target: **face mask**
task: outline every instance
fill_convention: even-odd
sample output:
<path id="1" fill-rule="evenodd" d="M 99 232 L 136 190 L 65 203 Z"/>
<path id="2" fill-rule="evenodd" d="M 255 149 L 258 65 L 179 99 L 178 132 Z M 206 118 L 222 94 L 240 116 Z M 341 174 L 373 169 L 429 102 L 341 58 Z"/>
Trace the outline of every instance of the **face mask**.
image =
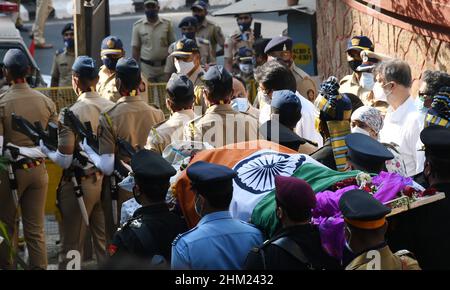
<path id="1" fill-rule="evenodd" d="M 202 207 L 204 206 L 200 206 L 199 201 L 200 199 L 201 198 L 197 196 L 195 199 L 194 203 L 194 207 L 196 212 L 198 216 L 202 217 L 202 212 L 203 208 Z"/>
<path id="2" fill-rule="evenodd" d="M 415 105 L 418 111 L 425 111 L 425 112 L 429 109 L 427 108 L 426 108 L 424 104 L 424 100 L 419 97 L 418 96 L 415 100 Z"/>
<path id="3" fill-rule="evenodd" d="M 231 105 L 234 110 L 238 112 L 247 112 L 247 111 L 249 107 L 248 99 L 246 98 L 236 98 L 231 101 Z"/>
<path id="4" fill-rule="evenodd" d="M 371 73 L 363 72 L 361 76 L 360 82 L 360 86 L 365 89 L 368 90 L 372 90 L 373 88 L 375 83 L 373 74 Z"/>
<path id="5" fill-rule="evenodd" d="M 356 70 L 362 63 L 362 61 L 361 61 L 351 60 L 353 61 L 348 61 L 348 63 L 351 69 L 355 72 L 356 72 Z"/>
<path id="6" fill-rule="evenodd" d="M 66 48 L 71 49 L 75 46 L 74 45 L 75 42 L 73 38 L 67 38 L 69 39 L 64 39 L 64 44 Z"/>
<path id="7" fill-rule="evenodd" d="M 111 58 L 105 57 L 107 58 L 102 58 L 102 61 L 106 68 L 108 68 L 110 70 L 115 70 L 117 62 L 119 61 L 117 60 L 112 60 Z"/>
<path id="8" fill-rule="evenodd" d="M 196 33 L 194 32 L 189 32 L 181 34 L 185 37 L 185 38 L 194 40 L 195 38 Z"/>
<path id="9" fill-rule="evenodd" d="M 175 59 L 174 63 L 178 73 L 180 73 L 186 75 L 193 70 L 195 66 L 193 62 L 188 62 L 180 61 L 176 59 Z"/>
<path id="10" fill-rule="evenodd" d="M 251 23 L 241 23 L 243 24 L 239 24 L 239 29 L 240 27 L 241 32 L 244 32 L 249 30 L 251 26 Z"/>
<path id="11" fill-rule="evenodd" d="M 130 175 L 129 175 L 119 183 L 118 184 L 119 187 L 129 192 L 133 192 L 133 189 L 135 185 L 134 177 Z"/>
<path id="12" fill-rule="evenodd" d="M 354 133 L 360 133 L 365 135 L 370 136 L 370 133 L 367 131 L 357 126 L 356 126 L 352 128 L 351 127 L 351 132 Z"/>
<path id="13" fill-rule="evenodd" d="M 377 101 L 382 101 L 387 102 L 387 95 L 383 88 L 383 87 L 380 82 L 376 82 L 374 85 L 373 90 L 374 95 L 374 99 Z"/>
<path id="14" fill-rule="evenodd" d="M 241 72 L 247 75 L 251 74 L 252 72 L 253 74 L 253 65 L 251 64 L 239 64 L 239 68 Z"/>
<path id="15" fill-rule="evenodd" d="M 154 10 L 147 10 L 146 12 L 145 10 L 146 17 L 149 19 L 154 19 L 158 16 L 158 12 Z"/>
<path id="16" fill-rule="evenodd" d="M 205 19 L 205 16 L 201 15 L 194 15 L 194 16 L 198 21 L 198 23 L 202 23 Z"/>

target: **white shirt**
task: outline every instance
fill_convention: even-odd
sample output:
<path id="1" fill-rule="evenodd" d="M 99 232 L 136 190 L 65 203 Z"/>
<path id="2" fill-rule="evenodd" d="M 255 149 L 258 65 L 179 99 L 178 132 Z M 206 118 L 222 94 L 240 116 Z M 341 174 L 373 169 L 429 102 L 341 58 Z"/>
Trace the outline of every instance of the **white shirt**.
<path id="1" fill-rule="evenodd" d="M 405 164 L 408 177 L 409 176 L 413 176 L 420 172 L 417 164 L 419 152 L 417 150 L 417 146 L 421 130 L 423 126 L 423 117 L 417 109 L 412 98 L 410 97 L 400 106 L 394 111 L 392 107 L 388 108 L 384 122 L 384 126 L 380 132 L 380 141 L 384 143 L 394 143 L 398 145 L 400 154 Z"/>
<path id="2" fill-rule="evenodd" d="M 294 132 L 300 136 L 306 139 L 317 143 L 319 148 L 323 146 L 323 139 L 319 132 L 315 128 L 315 121 L 319 114 L 315 107 L 312 103 L 297 92 L 296 94 L 300 100 L 302 107 L 301 114 L 302 116 L 300 120 L 297 124 Z M 259 120 L 260 126 L 271 119 L 271 108 L 270 104 L 265 103 L 261 103 Z"/>

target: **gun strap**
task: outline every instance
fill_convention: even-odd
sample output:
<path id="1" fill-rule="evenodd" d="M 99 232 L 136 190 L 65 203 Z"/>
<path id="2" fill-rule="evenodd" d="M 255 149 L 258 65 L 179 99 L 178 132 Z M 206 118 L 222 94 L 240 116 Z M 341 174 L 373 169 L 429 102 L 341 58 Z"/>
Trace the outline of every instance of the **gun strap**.
<path id="1" fill-rule="evenodd" d="M 111 198 L 114 200 L 118 200 L 118 192 L 117 188 L 116 177 L 113 175 L 111 175 L 110 178 L 110 184 Z"/>
<path id="2" fill-rule="evenodd" d="M 77 198 L 83 196 L 83 193 L 81 183 L 81 178 L 83 174 L 82 170 L 80 169 L 75 167 L 73 170 L 73 173 L 77 184 L 74 184 L 74 192 Z"/>

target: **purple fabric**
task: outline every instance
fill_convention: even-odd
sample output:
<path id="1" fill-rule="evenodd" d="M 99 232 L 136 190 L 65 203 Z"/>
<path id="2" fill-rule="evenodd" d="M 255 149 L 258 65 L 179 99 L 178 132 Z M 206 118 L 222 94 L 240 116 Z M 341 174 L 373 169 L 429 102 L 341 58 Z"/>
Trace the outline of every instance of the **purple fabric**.
<path id="1" fill-rule="evenodd" d="M 323 248 L 332 256 L 341 260 L 343 248 L 345 244 L 344 229 L 344 221 L 341 213 L 339 209 L 339 201 L 342 195 L 346 192 L 359 187 L 352 185 L 335 191 L 324 191 L 316 194 L 317 203 L 316 207 L 313 211 L 313 223 L 319 227 Z M 395 173 L 381 172 L 379 175 L 372 178 L 372 184 L 376 186 L 379 190 L 373 196 L 383 203 L 396 199 L 399 192 L 403 190 L 408 185 L 412 185 L 412 179 L 403 177 Z"/>

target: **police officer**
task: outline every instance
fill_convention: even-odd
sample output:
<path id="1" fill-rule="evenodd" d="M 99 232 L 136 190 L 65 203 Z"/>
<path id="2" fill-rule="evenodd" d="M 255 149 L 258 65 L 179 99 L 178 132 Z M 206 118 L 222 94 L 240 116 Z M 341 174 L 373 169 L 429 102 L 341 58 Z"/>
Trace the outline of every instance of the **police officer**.
<path id="1" fill-rule="evenodd" d="M 200 62 L 202 66 L 207 67 L 213 62 L 212 55 L 212 51 L 211 46 L 209 40 L 201 38 L 196 36 L 198 22 L 196 18 L 192 16 L 189 16 L 182 19 L 178 26 L 181 30 L 182 37 L 190 39 L 196 41 L 200 58 Z M 188 66 L 184 67 L 175 67 L 174 60 L 171 54 L 166 62 L 165 73 L 170 74 L 176 71 L 183 74 L 187 75 L 192 68 Z M 169 54 L 173 53 L 178 42 L 175 42 L 170 45 L 169 50 Z"/>
<path id="2" fill-rule="evenodd" d="M 168 55 L 168 51 L 169 45 L 175 41 L 175 35 L 173 30 L 171 21 L 167 19 L 159 17 L 158 15 L 160 8 L 158 0 L 146 0 L 144 3 L 146 17 L 136 22 L 133 27 L 132 38 L 132 57 L 141 63 L 142 71 L 146 79 L 152 82 L 163 82 L 167 80 L 164 69 Z"/>
<path id="3" fill-rule="evenodd" d="M 387 228 L 386 216 L 392 211 L 376 199 L 369 193 L 363 190 L 356 189 L 344 193 L 339 202 L 339 207 L 343 215 L 345 222 L 345 237 L 347 247 L 351 254 L 351 262 L 346 266 L 346 270 L 421 270 L 416 260 L 411 257 L 409 252 L 404 250 L 396 253 L 392 253 L 385 239 L 385 235 Z"/>
<path id="4" fill-rule="evenodd" d="M 64 26 L 62 33 L 64 44 L 64 48 L 57 51 L 55 55 L 51 72 L 51 87 L 65 87 L 72 86 L 72 71 L 71 73 L 72 66 L 75 60 L 75 48 L 74 31 L 74 27 L 73 23 L 69 23 Z"/>
<path id="5" fill-rule="evenodd" d="M 17 230 L 18 206 L 20 206 L 24 228 L 24 234 L 29 254 L 29 263 L 31 268 L 47 269 L 47 257 L 44 230 L 44 214 L 48 181 L 48 177 L 44 162 L 45 155 L 36 147 L 30 139 L 12 128 L 11 114 L 14 113 L 26 119 L 32 123 L 40 122 L 45 129 L 49 122 L 57 123 L 56 106 L 48 97 L 30 88 L 25 79 L 29 70 L 29 62 L 27 57 L 20 49 L 9 49 L 3 59 L 5 76 L 8 82 L 12 84 L 8 91 L 1 96 L 0 101 L 0 153 L 10 160 L 15 178 L 18 187 L 8 181 L 8 172 L 4 171 L 0 172 L 0 219 L 7 227 L 8 235 L 13 240 Z M 6 247 L 6 242 L 0 245 L 0 268 L 12 268 L 14 263 L 10 259 L 10 251 Z M 17 189 L 18 205 L 13 195 L 12 189 Z M 19 151 L 19 155 L 11 154 L 11 150 Z"/>
<path id="6" fill-rule="evenodd" d="M 120 39 L 114 36 L 108 36 L 102 41 L 101 48 L 101 57 L 103 64 L 100 68 L 99 76 L 99 80 L 97 84 L 97 90 L 100 95 L 104 98 L 109 100 L 115 102 L 121 97 L 116 87 L 115 79 L 116 77 L 116 66 L 119 59 L 125 55 L 122 42 Z"/>
<path id="7" fill-rule="evenodd" d="M 103 111 L 99 118 L 98 138 L 99 140 L 99 155 L 89 146 L 85 140 L 83 145 L 84 151 L 88 154 L 95 165 L 100 170 L 106 175 L 113 179 L 114 163 L 122 161 L 129 162 L 130 157 L 120 151 L 117 145 L 118 140 L 122 139 L 128 142 L 134 147 L 144 148 L 151 128 L 156 124 L 164 120 L 164 115 L 162 111 L 151 106 L 142 100 L 138 94 L 138 89 L 141 81 L 141 77 L 139 65 L 133 58 L 126 57 L 121 59 L 117 62 L 116 69 L 116 85 L 118 90 L 122 97 L 113 105 Z M 103 198 L 105 215 L 107 240 L 115 232 L 116 226 L 112 216 L 116 214 L 111 211 L 112 206 L 110 194 L 104 194 Z M 117 209 L 120 210 L 121 204 L 125 201 L 132 197 L 131 193 L 119 188 L 118 192 Z M 112 187 L 114 195 L 115 188 L 114 183 Z M 117 215 L 117 221 L 120 221 L 120 215 Z"/>
<path id="8" fill-rule="evenodd" d="M 227 38 L 225 42 L 224 53 L 225 68 L 231 72 L 235 63 L 234 62 L 234 57 L 238 51 L 242 47 L 246 47 L 252 49 L 253 44 L 255 39 L 251 26 L 253 19 L 251 14 L 239 14 L 235 16 L 239 27 L 239 30 L 234 31 L 234 32 L 231 36 Z"/>
<path id="9" fill-rule="evenodd" d="M 336 78 L 331 77 L 320 85 L 320 94 L 315 104 L 320 113 L 319 118 L 319 130 L 325 141 L 324 146 L 312 154 L 311 157 L 326 166 L 334 170 L 345 171 L 347 167 L 346 160 L 347 147 L 345 145 L 345 136 L 351 133 L 350 125 L 350 121 L 352 110 L 351 100 L 345 95 L 339 95 L 339 85 Z"/>
<path id="10" fill-rule="evenodd" d="M 284 36 L 281 36 L 272 38 L 265 48 L 265 52 L 268 56 L 268 60 L 276 60 L 290 68 L 295 77 L 297 85 L 297 90 L 302 96 L 311 101 L 314 102 L 317 95 L 317 88 L 315 82 L 311 79 L 309 75 L 297 66 L 294 62 L 293 45 L 293 41 L 290 37 Z"/>
<path id="11" fill-rule="evenodd" d="M 347 60 L 350 68 L 352 69 L 353 73 L 344 77 L 340 82 L 340 86 L 339 93 L 349 93 L 358 96 L 362 101 L 366 105 L 372 105 L 367 102 L 369 101 L 372 91 L 374 83 L 373 81 L 371 86 L 366 86 L 361 78 L 363 74 L 357 70 L 362 65 L 363 61 L 361 57 L 361 51 L 367 51 L 374 52 L 374 46 L 372 42 L 368 37 L 364 36 L 355 36 L 348 42 L 348 46 L 346 51 L 347 55 Z"/>
<path id="12" fill-rule="evenodd" d="M 101 262 L 105 254 L 105 224 L 104 215 L 101 204 L 101 196 L 103 175 L 99 170 L 80 157 L 80 149 L 78 144 L 81 140 L 68 124 L 67 118 L 62 111 L 60 118 L 58 140 L 58 149 L 55 153 L 51 151 L 41 142 L 41 150 L 53 161 L 64 169 L 62 179 L 59 185 L 58 205 L 62 213 L 63 231 L 63 259 L 60 263 L 60 268 L 64 270 L 67 263 L 66 253 L 73 249 L 82 253 L 87 230 L 87 226 L 83 220 L 82 212 L 84 209 L 80 208 L 77 200 L 76 187 L 81 185 L 81 192 L 89 223 L 89 228 L 92 235 L 97 261 Z M 76 103 L 69 108 L 79 119 L 83 123 L 90 122 L 95 135 L 97 132 L 100 113 L 103 109 L 112 106 L 113 102 L 101 97 L 94 89 L 98 80 L 98 71 L 92 58 L 85 56 L 80 56 L 75 61 L 72 68 L 72 74 L 74 90 L 79 97 Z"/>
<path id="13" fill-rule="evenodd" d="M 248 91 L 246 90 L 245 83 L 240 77 L 234 76 L 233 79 L 233 95 L 231 100 L 231 104 L 233 109 L 240 112 L 247 113 L 257 119 L 259 119 L 259 110 L 254 107 L 250 102 L 248 98 Z"/>
<path id="14" fill-rule="evenodd" d="M 253 49 L 255 54 L 255 68 L 260 66 L 267 62 L 268 57 L 265 53 L 265 48 L 270 41 L 272 39 L 266 38 L 260 38 L 256 39 L 253 45 Z"/>
<path id="15" fill-rule="evenodd" d="M 208 13 L 208 4 L 204 1 L 200 0 L 193 3 L 191 7 L 192 12 L 194 17 L 198 20 L 198 25 L 197 36 L 203 39 L 208 40 L 211 46 L 212 51 L 211 60 L 212 63 L 215 63 L 216 59 L 216 55 L 223 54 L 223 49 L 225 41 L 225 38 L 220 27 L 206 18 L 206 16 Z M 221 53 L 217 53 L 217 49 L 218 45 L 222 47 Z"/>
<path id="16" fill-rule="evenodd" d="M 427 127 L 421 132 L 420 137 L 424 145 L 424 149 L 426 157 L 423 174 L 427 184 L 427 191 L 429 194 L 440 193 L 445 193 L 445 198 L 434 202 L 430 204 L 415 208 L 395 216 L 396 225 L 389 234 L 388 239 L 389 243 L 394 247 L 405 247 L 414 253 L 422 269 L 427 270 L 450 270 L 450 265 L 447 263 L 450 258 L 450 220 L 449 216 L 450 210 L 449 196 L 450 192 L 450 153 L 450 129 L 442 126 L 431 125 Z"/>
<path id="17" fill-rule="evenodd" d="M 386 161 L 394 159 L 394 155 L 382 144 L 373 138 L 364 134 L 358 133 L 353 133 L 345 136 L 345 143 L 348 148 L 347 157 L 347 168 L 350 170 L 360 170 L 369 173 L 378 174 L 382 171 L 387 171 L 386 166 Z"/>
<path id="18" fill-rule="evenodd" d="M 316 199 L 315 194 L 310 185 L 303 180 L 295 177 L 275 176 L 275 186 L 276 216 L 282 225 L 282 229 L 272 238 L 259 247 L 252 249 L 247 258 L 246 265 L 246 270 L 323 270 L 340 269 L 339 262 L 327 255 L 322 246 L 319 229 L 311 224 L 312 209 L 316 207 Z"/>
<path id="19" fill-rule="evenodd" d="M 192 120 L 194 117 L 193 105 L 195 96 L 194 95 L 194 86 L 187 76 L 178 74 L 173 74 L 169 80 L 166 87 L 167 96 L 166 101 L 166 105 L 171 112 L 171 117 L 167 120 L 155 126 L 150 132 L 146 147 L 159 153 L 162 154 L 166 147 L 173 142 L 183 140 L 183 125 Z"/>
<path id="20" fill-rule="evenodd" d="M 185 222 L 182 218 L 170 212 L 165 202 L 165 198 L 170 185 L 170 177 L 176 174 L 176 170 L 164 159 L 157 153 L 147 150 L 141 150 L 132 157 L 131 166 L 135 182 L 135 186 L 133 192 L 135 198 L 142 207 L 136 210 L 132 218 L 126 224 L 122 226 L 114 236 L 113 240 L 108 249 L 109 254 L 112 259 L 112 263 L 128 257 L 137 257 L 142 259 L 146 259 L 150 262 L 155 260 L 155 255 L 163 257 L 166 263 L 170 263 L 171 257 L 171 245 L 176 236 L 187 229 Z"/>
<path id="21" fill-rule="evenodd" d="M 53 0 L 36 0 L 36 14 L 35 21 L 33 25 L 32 32 L 35 42 L 35 47 L 39 49 L 43 49 L 52 48 L 53 45 L 46 42 L 44 35 L 45 29 L 45 24 L 49 15 L 53 9 Z"/>
<path id="22" fill-rule="evenodd" d="M 203 82 L 201 78 L 205 72 L 201 65 L 199 49 L 197 44 L 194 40 L 187 38 L 183 38 L 176 43 L 174 52 L 170 55 L 173 57 L 177 73 L 185 75 L 191 80 L 194 86 L 195 100 L 195 106 L 202 106 L 202 113 L 206 112 L 206 106 L 204 98 L 203 87 Z"/>
<path id="23" fill-rule="evenodd" d="M 172 248 L 172 269 L 213 270 L 237 270 L 242 269 L 248 252 L 263 241 L 262 233 L 255 227 L 242 221 L 232 218 L 229 212 L 229 207 L 233 194 L 233 178 L 238 174 L 225 166 L 199 161 L 194 163 L 187 168 L 187 173 L 195 194 L 195 209 L 198 215 L 202 217 L 196 227 L 189 231 L 180 235 L 174 240 Z"/>
<path id="24" fill-rule="evenodd" d="M 254 54 L 253 50 L 246 47 L 243 47 L 238 50 L 238 52 L 236 56 L 236 62 L 238 65 L 237 72 L 235 75 L 241 78 L 247 83 L 251 80 L 254 80 L 253 70 L 254 66 Z"/>
<path id="25" fill-rule="evenodd" d="M 212 66 L 205 74 L 203 78 L 205 85 L 204 93 L 206 104 L 208 108 L 203 116 L 195 119 L 186 125 L 184 135 L 185 140 L 194 141 L 206 142 L 215 147 L 220 147 L 230 144 L 254 140 L 258 139 L 258 122 L 256 118 L 245 113 L 234 111 L 230 103 L 233 95 L 232 82 L 232 77 L 228 71 L 221 66 Z"/>
<path id="26" fill-rule="evenodd" d="M 279 144 L 301 153 L 306 154 L 310 154 L 317 150 L 317 145 L 312 142 L 301 137 L 294 132 L 294 129 L 296 125 L 301 118 L 301 112 L 302 106 L 299 98 L 292 91 L 286 90 L 282 90 L 276 91 L 272 94 L 272 103 L 271 101 L 272 112 L 271 119 L 262 125 L 260 128 L 261 135 L 268 140 Z"/>

